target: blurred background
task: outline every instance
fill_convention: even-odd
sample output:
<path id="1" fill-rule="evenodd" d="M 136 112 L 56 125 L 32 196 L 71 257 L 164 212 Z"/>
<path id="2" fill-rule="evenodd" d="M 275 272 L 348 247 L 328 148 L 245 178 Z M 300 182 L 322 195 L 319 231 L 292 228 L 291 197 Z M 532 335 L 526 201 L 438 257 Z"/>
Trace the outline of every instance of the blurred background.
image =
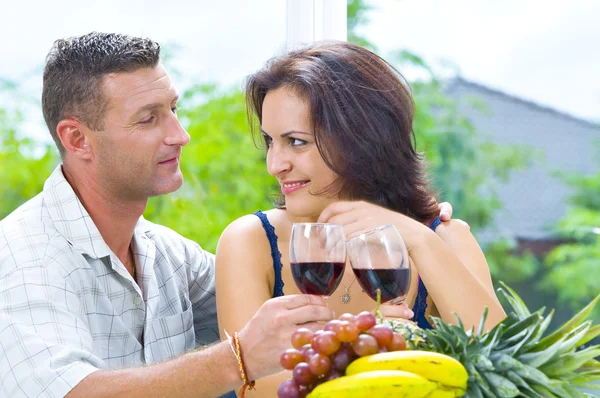
<path id="1" fill-rule="evenodd" d="M 419 149 L 425 152 L 440 200 L 452 202 L 456 218 L 466 219 L 484 249 L 496 281 L 504 281 L 517 290 L 533 310 L 543 306 L 559 309 L 554 322 L 563 321 L 600 292 L 600 78 L 600 23 L 600 2 L 593 0 L 562 1 L 513 0 L 486 2 L 474 0 L 348 0 L 348 40 L 370 47 L 397 67 L 410 82 L 418 108 L 414 125 Z M 149 37 L 161 43 L 165 62 L 182 95 L 180 117 L 193 139 L 182 155 L 182 167 L 187 181 L 182 189 L 172 195 L 152 199 L 145 215 L 149 220 L 167 225 L 212 251 L 224 226 L 243 214 L 272 207 L 270 195 L 279 191 L 275 180 L 266 173 L 263 150 L 257 149 L 250 136 L 241 89 L 244 77 L 261 67 L 268 58 L 285 50 L 286 26 L 286 2 L 282 0 L 224 1 L 182 0 L 168 4 L 163 1 L 93 1 L 57 0 L 50 2 L 21 1 L 2 6 L 0 76 L 0 220 L 38 192 L 60 159 L 43 122 L 40 106 L 41 76 L 45 56 L 55 39 L 101 30 Z"/>

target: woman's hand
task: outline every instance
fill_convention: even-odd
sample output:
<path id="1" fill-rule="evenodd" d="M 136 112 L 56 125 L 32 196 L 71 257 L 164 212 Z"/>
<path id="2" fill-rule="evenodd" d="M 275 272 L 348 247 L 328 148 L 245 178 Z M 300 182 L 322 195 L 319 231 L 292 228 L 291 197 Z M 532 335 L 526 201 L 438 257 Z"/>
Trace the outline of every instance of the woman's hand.
<path id="1" fill-rule="evenodd" d="M 396 305 L 390 304 L 380 304 L 380 310 L 381 314 L 386 318 L 394 319 L 411 320 L 414 316 L 414 312 L 404 303 Z"/>
<path id="2" fill-rule="evenodd" d="M 354 202 L 335 202 L 326 207 L 318 219 L 318 223 L 333 223 L 343 225 L 346 239 L 352 238 L 372 229 L 388 224 L 394 224 L 402 236 L 410 253 L 411 248 L 423 241 L 423 236 L 432 232 L 428 227 L 415 220 L 404 215 L 370 203 L 362 201 L 356 201 Z"/>

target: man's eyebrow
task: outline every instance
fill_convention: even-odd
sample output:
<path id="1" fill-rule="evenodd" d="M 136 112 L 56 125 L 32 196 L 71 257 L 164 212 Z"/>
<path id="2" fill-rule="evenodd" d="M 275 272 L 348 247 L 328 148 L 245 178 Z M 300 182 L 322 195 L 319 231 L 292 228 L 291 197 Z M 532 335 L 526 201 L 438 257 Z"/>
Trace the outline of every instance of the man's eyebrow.
<path id="1" fill-rule="evenodd" d="M 297 134 L 310 135 L 310 133 L 305 132 L 297 130 L 292 130 L 282 134 L 281 135 L 280 137 L 285 138 L 293 134 Z M 261 128 L 260 130 L 263 134 L 271 136 L 269 134 Z"/>
<path id="2" fill-rule="evenodd" d="M 152 103 L 145 105 L 141 107 L 135 112 L 134 116 L 136 116 L 143 112 L 161 108 L 164 106 L 163 103 L 157 102 L 156 103 Z M 175 95 L 172 101 L 172 103 L 177 102 L 180 96 L 176 95 Z"/>

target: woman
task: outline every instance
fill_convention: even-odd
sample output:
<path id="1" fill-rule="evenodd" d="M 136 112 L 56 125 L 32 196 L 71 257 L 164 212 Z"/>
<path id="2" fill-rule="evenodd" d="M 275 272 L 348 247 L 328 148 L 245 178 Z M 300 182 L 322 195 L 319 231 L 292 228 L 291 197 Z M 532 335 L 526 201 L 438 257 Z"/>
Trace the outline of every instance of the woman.
<path id="1" fill-rule="evenodd" d="M 405 306 L 383 306 L 385 316 L 414 319 L 422 327 L 430 327 L 425 313 L 440 316 L 447 322 L 455 322 L 454 312 L 459 313 L 466 328 L 477 324 L 485 306 L 489 307 L 487 329 L 502 320 L 505 315 L 495 295 L 486 261 L 477 243 L 464 223 L 453 220 L 438 226 L 435 232 L 430 228 L 440 210 L 425 180 L 422 160 L 415 150 L 412 127 L 414 106 L 410 92 L 398 72 L 378 56 L 359 46 L 342 42 L 331 42 L 318 44 L 270 60 L 265 67 L 249 78 L 246 89 L 247 102 L 251 112 L 257 116 L 267 151 L 267 169 L 281 184 L 282 200 L 277 208 L 242 217 L 228 226 L 221 236 L 217 251 L 217 297 L 220 328 L 230 332 L 240 329 L 267 299 L 278 295 L 298 293 L 289 268 L 289 241 L 293 222 L 326 222 L 343 224 L 347 238 L 381 225 L 393 223 L 404 238 L 415 271 L 406 301 L 414 310 L 414 314 Z M 375 303 L 360 288 L 348 263 L 343 280 L 328 302 L 337 314 L 373 310 Z M 278 384 L 290 374 L 279 374 L 258 381 L 256 396 L 275 396 Z"/>

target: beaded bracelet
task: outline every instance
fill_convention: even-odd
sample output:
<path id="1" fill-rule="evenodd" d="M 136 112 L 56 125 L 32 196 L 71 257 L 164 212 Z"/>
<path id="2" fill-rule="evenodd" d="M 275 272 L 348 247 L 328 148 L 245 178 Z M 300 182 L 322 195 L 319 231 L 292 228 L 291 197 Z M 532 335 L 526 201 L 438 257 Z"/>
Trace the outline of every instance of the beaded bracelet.
<path id="1" fill-rule="evenodd" d="M 236 359 L 238 363 L 240 375 L 244 383 L 240 390 L 239 395 L 242 398 L 244 398 L 246 389 L 255 390 L 255 381 L 248 381 L 246 374 L 245 368 L 243 362 L 238 333 L 235 331 L 233 338 L 225 331 L 228 341 Z M 232 339 L 235 342 L 232 345 Z M 235 343 L 235 348 L 233 347 Z"/>

